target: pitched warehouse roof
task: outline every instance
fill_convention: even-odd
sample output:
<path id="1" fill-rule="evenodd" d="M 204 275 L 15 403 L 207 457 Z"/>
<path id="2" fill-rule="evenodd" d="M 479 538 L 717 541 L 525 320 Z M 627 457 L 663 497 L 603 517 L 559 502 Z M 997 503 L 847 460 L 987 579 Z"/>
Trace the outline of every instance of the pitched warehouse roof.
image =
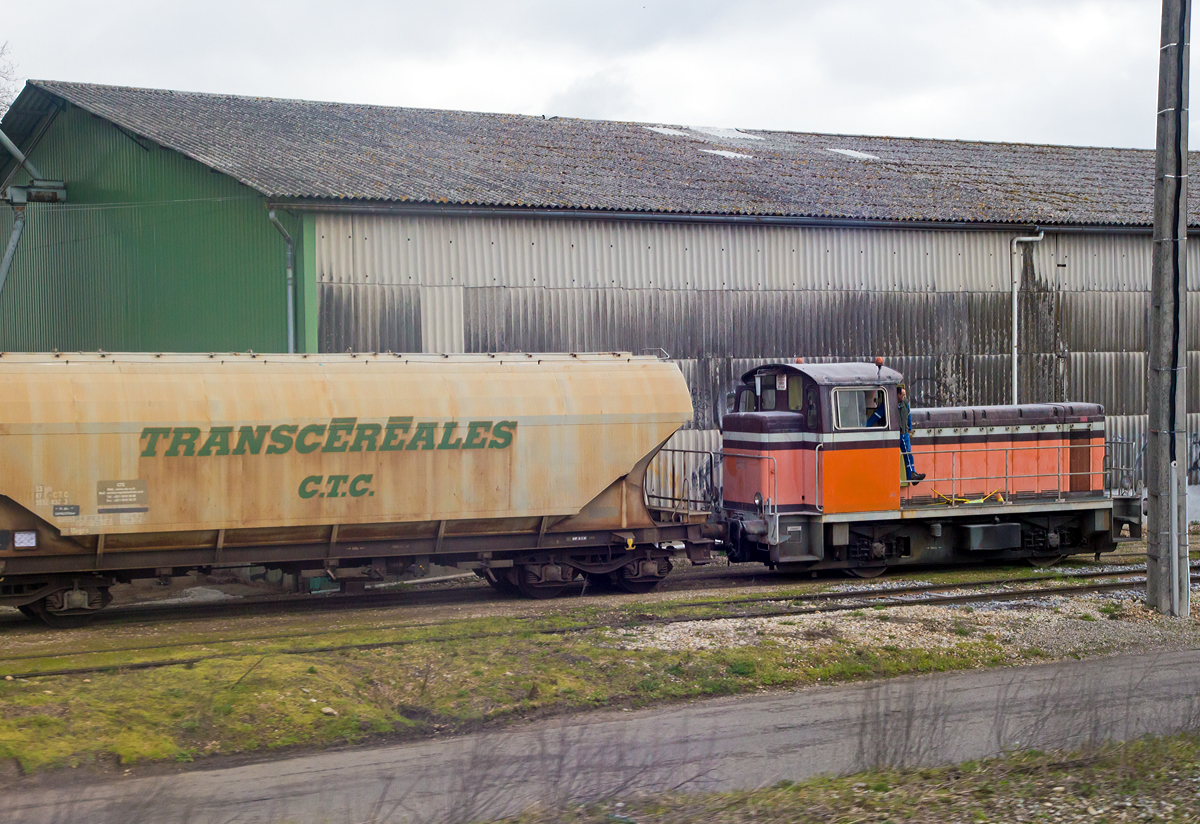
<path id="1" fill-rule="evenodd" d="M 754 131 L 314 102 L 193 93 L 31 80 L 2 123 L 15 140 L 21 123 L 49 94 L 233 177 L 269 197 L 694 214 L 799 217 L 901 221 L 982 222 L 1052 225 L 1097 224 L 1148 226 L 1152 221 L 1154 153 L 1141 150 Z M 1200 210 L 1191 208 L 1189 223 L 1200 224 Z"/>

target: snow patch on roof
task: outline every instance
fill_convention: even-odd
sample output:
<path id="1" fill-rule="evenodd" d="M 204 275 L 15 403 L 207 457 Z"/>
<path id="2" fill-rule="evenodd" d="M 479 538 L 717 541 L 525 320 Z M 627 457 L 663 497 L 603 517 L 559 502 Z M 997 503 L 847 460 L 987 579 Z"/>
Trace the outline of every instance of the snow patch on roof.
<path id="1" fill-rule="evenodd" d="M 746 154 L 723 150 L 702 149 L 701 151 L 707 153 L 723 157 L 737 159 L 754 159 L 753 155 Z"/>

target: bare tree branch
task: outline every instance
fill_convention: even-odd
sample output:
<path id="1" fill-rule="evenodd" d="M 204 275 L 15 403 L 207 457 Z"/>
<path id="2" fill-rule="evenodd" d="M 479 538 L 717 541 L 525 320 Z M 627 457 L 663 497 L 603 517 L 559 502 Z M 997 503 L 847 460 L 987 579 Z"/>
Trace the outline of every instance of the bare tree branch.
<path id="1" fill-rule="evenodd" d="M 20 87 L 17 74 L 17 64 L 12 60 L 10 47 L 7 41 L 0 46 L 0 118 L 5 114 L 18 94 Z"/>

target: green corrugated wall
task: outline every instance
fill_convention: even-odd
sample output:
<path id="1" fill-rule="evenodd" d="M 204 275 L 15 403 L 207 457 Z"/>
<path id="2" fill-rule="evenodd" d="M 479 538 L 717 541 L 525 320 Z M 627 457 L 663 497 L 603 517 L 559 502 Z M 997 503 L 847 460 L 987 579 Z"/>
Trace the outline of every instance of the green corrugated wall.
<path id="1" fill-rule="evenodd" d="M 29 155 L 44 175 L 66 181 L 69 203 L 62 205 L 29 204 L 25 232 L 0 298 L 0 349 L 8 351 L 233 351 L 286 352 L 285 242 L 268 219 L 263 197 L 257 192 L 178 153 L 126 135 L 110 123 L 71 106 L 61 112 Z M 304 352 L 315 338 L 304 288 L 304 233 L 301 219 L 282 212 L 277 213 L 294 238 L 297 261 L 297 349 Z M 0 209 L 0 244 L 6 243 L 14 221 L 11 208 Z M 28 182 L 22 171 L 13 182 Z"/>

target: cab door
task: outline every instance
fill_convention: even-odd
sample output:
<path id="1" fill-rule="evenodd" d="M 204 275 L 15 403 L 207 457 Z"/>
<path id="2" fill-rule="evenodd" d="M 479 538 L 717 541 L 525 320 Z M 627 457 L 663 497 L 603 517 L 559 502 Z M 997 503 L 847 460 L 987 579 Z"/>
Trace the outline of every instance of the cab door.
<path id="1" fill-rule="evenodd" d="M 830 391 L 830 430 L 821 455 L 824 511 L 828 514 L 838 513 L 891 511 L 899 509 L 901 458 L 895 394 L 893 387 L 876 386 L 833 387 Z"/>

